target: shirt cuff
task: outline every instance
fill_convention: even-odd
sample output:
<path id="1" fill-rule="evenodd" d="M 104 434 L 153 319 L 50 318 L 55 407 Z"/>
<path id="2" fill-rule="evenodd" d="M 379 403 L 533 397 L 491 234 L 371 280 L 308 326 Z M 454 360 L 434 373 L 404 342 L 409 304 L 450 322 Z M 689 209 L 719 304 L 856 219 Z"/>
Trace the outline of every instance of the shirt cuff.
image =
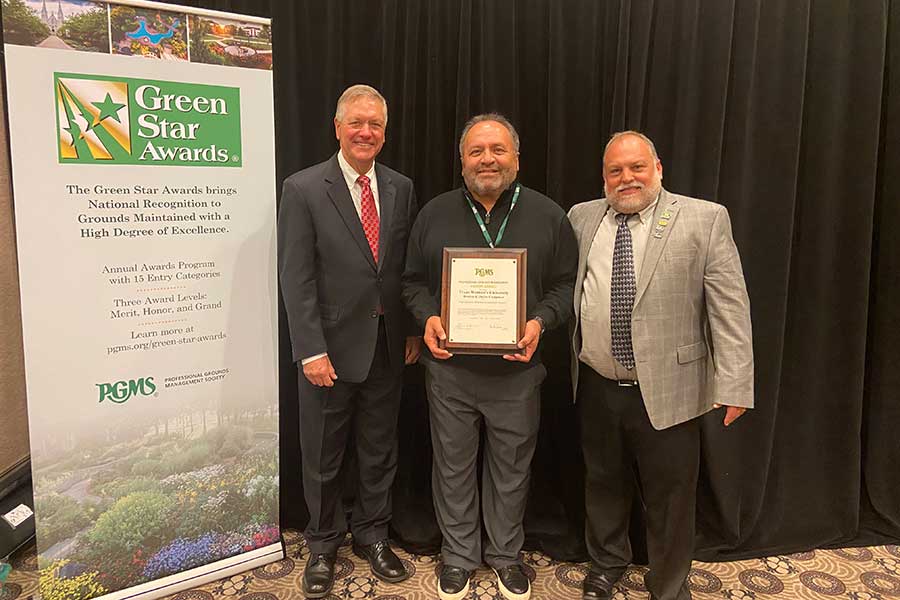
<path id="1" fill-rule="evenodd" d="M 323 357 L 327 356 L 327 353 L 321 353 L 316 355 L 315 355 L 305 358 L 301 360 L 301 365 L 305 365 L 311 362 L 319 359 Z"/>

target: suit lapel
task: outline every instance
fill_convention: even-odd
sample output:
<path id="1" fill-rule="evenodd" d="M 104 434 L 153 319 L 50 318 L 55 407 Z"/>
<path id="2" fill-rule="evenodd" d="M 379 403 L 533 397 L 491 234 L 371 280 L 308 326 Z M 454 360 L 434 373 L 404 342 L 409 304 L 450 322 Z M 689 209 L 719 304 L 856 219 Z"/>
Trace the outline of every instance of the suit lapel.
<path id="1" fill-rule="evenodd" d="M 325 179 L 328 195 L 338 211 L 359 248 L 372 268 L 376 268 L 375 262 L 363 229 L 360 218 L 356 210 L 344 177 L 337 160 L 337 154 L 332 159 L 330 167 Z"/>
<path id="2" fill-rule="evenodd" d="M 641 299 L 657 266 L 663 250 L 668 240 L 677 217 L 680 207 L 675 199 L 670 198 L 667 192 L 663 189 L 660 194 L 659 201 L 653 215 L 653 219 L 650 224 L 651 230 L 645 250 L 636 292 L 634 304 L 636 307 Z"/>
<path id="3" fill-rule="evenodd" d="M 396 189 L 388 173 L 376 163 L 375 165 L 379 198 L 380 227 L 379 230 L 379 251 L 378 270 L 385 264 L 387 254 L 390 250 L 390 234 L 395 205 Z"/>
<path id="4" fill-rule="evenodd" d="M 604 200 L 600 200 L 595 209 L 586 220 L 582 228 L 580 238 L 579 259 L 577 281 L 574 298 L 576 320 L 580 315 L 580 306 L 583 282 L 586 275 L 586 268 L 587 258 L 598 229 L 608 209 L 608 205 Z"/>

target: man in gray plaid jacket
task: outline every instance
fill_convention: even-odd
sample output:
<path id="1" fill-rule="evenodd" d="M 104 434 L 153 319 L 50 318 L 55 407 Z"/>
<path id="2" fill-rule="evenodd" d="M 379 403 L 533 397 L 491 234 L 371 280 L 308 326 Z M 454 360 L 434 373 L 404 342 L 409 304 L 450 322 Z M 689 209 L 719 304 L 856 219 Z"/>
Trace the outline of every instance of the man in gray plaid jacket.
<path id="1" fill-rule="evenodd" d="M 607 600 L 632 557 L 628 536 L 630 511 L 635 492 L 640 494 L 646 510 L 649 571 L 644 580 L 653 600 L 686 600 L 691 597 L 686 581 L 691 566 L 700 439 L 698 415 L 725 406 L 724 426 L 728 426 L 753 404 L 753 363 L 749 301 L 727 210 L 721 205 L 674 194 L 661 188 L 662 166 L 652 141 L 638 132 L 628 131 L 613 135 L 605 150 L 603 169 L 606 198 L 578 204 L 568 214 L 579 243 L 580 256 L 574 298 L 575 317 L 572 335 L 572 376 L 581 419 L 586 475 L 586 538 L 592 564 L 583 586 L 584 600 Z"/>

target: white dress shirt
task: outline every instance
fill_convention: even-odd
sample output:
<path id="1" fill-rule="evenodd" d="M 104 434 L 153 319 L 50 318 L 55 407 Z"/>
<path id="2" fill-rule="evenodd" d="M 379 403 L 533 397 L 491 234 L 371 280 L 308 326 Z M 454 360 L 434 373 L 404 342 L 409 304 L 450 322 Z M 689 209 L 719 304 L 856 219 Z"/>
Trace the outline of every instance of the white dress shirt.
<path id="1" fill-rule="evenodd" d="M 616 211 L 609 207 L 600 224 L 592 242 L 587 259 L 580 311 L 582 346 L 579 359 L 605 378 L 616 380 L 637 380 L 636 369 L 628 370 L 612 356 L 610 313 L 610 290 L 613 256 L 617 228 Z M 631 233 L 636 285 L 639 280 L 644 253 L 653 225 L 652 221 L 658 198 L 634 217 L 627 219 L 627 225 Z"/>
<path id="2" fill-rule="evenodd" d="M 346 182 L 358 216 L 361 218 L 362 186 L 356 181 L 360 175 L 347 161 L 344 157 L 342 152 L 338 151 L 338 162 Z M 374 198 L 377 212 L 380 218 L 380 206 L 378 188 L 374 160 L 366 175 L 370 180 L 370 185 Z"/>

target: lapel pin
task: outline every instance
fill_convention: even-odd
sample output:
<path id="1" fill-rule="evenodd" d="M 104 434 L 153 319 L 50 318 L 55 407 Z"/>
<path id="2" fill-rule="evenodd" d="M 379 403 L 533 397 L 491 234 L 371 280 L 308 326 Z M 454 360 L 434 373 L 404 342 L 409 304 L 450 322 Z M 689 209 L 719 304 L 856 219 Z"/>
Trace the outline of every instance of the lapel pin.
<path id="1" fill-rule="evenodd" d="M 659 239 L 662 237 L 663 230 L 668 224 L 668 220 L 660 219 L 656 225 L 653 232 L 653 237 Z"/>
<path id="2" fill-rule="evenodd" d="M 662 213 L 654 229 L 653 233 L 653 237 L 657 239 L 661 239 L 664 229 L 668 224 L 672 216 L 671 212 L 667 207 Z"/>

